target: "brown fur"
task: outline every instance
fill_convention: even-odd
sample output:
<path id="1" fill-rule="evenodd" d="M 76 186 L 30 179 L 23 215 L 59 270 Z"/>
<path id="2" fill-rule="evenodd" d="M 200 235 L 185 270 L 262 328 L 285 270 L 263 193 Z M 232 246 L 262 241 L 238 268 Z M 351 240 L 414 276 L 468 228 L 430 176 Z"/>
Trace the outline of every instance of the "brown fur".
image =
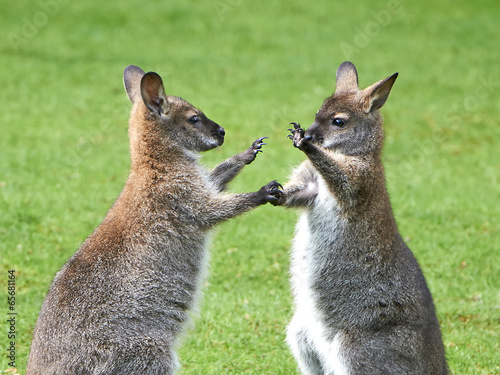
<path id="1" fill-rule="evenodd" d="M 27 370 L 27 375 L 142 374 L 173 374 L 177 363 L 175 347 L 196 301 L 206 269 L 208 236 L 215 225 L 268 202 L 277 204 L 282 195 L 277 182 L 271 182 L 257 192 L 242 194 L 222 194 L 226 185 L 247 164 L 252 163 L 263 144 L 260 137 L 249 149 L 223 162 L 210 173 L 198 164 L 196 153 L 222 145 L 225 131 L 199 110 L 180 98 L 165 95 L 161 78 L 155 73 L 144 73 L 139 67 L 129 66 L 124 73 L 125 88 L 133 104 L 129 127 L 132 166 L 129 177 L 121 194 L 100 225 L 56 276 L 42 307 L 34 332 Z"/>

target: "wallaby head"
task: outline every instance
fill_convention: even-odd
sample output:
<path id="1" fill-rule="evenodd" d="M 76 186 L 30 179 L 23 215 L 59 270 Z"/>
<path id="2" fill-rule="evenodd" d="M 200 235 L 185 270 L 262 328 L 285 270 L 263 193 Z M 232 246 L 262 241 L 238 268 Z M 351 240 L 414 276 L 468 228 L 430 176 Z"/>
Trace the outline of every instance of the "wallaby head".
<path id="1" fill-rule="evenodd" d="M 210 150 L 223 144 L 225 132 L 223 128 L 209 118 L 201 111 L 186 101 L 178 97 L 166 95 L 161 77 L 155 72 L 146 73 L 139 67 L 131 65 L 124 70 L 124 86 L 133 106 L 129 129 L 132 152 L 132 156 L 143 154 L 140 149 L 144 146 L 148 148 L 150 142 L 154 142 L 154 149 L 159 150 L 158 143 L 163 143 L 164 149 L 180 148 L 194 153 Z"/>
<path id="2" fill-rule="evenodd" d="M 379 110 L 384 104 L 397 77 L 398 72 L 362 90 L 358 86 L 358 76 L 355 66 L 350 62 L 344 62 L 339 66 L 336 76 L 337 80 L 335 93 L 330 97 L 326 99 L 316 115 L 315 121 L 305 133 L 305 137 L 327 148 L 332 149 L 347 155 L 355 155 L 371 153 L 379 154 L 382 148 L 384 135 Z"/>

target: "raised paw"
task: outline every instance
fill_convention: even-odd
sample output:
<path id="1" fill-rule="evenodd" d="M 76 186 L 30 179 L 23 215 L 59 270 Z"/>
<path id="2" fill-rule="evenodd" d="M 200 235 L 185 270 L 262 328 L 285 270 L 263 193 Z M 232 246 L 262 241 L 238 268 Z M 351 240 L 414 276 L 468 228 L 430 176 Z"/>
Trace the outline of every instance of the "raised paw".
<path id="1" fill-rule="evenodd" d="M 283 186 L 275 180 L 269 183 L 260 189 L 260 191 L 263 195 L 263 203 L 270 203 L 275 206 L 283 205 L 285 202 L 285 196 L 283 190 Z"/>
<path id="2" fill-rule="evenodd" d="M 264 139 L 268 139 L 268 137 L 260 137 L 252 143 L 251 147 L 241 154 L 243 162 L 246 164 L 249 164 L 254 161 L 256 157 L 259 152 L 262 152 L 262 147 L 267 144 L 263 142 Z"/>
<path id="3" fill-rule="evenodd" d="M 310 140 L 310 137 L 305 137 L 305 131 L 299 124 L 295 122 L 291 122 L 291 124 L 295 127 L 292 129 L 287 129 L 292 133 L 288 135 L 288 138 L 292 140 L 293 142 L 294 147 L 298 148 L 302 150 L 307 142 Z"/>
<path id="4" fill-rule="evenodd" d="M 255 140 L 250 148 L 254 152 L 255 156 L 258 152 L 262 152 L 262 146 L 267 144 L 263 142 L 264 139 L 268 139 L 268 137 L 261 137 L 256 140 Z"/>

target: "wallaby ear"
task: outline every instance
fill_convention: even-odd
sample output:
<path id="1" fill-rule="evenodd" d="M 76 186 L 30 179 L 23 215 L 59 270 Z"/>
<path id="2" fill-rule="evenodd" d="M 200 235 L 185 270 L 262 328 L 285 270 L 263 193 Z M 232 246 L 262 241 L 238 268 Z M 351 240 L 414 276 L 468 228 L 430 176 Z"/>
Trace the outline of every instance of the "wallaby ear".
<path id="1" fill-rule="evenodd" d="M 155 113 L 159 115 L 167 115 L 169 111 L 169 105 L 164 89 L 163 83 L 161 77 L 157 73 L 153 72 L 148 72 L 142 77 L 140 85 L 141 95 L 144 102 L 147 107 L 150 111 Z"/>
<path id="2" fill-rule="evenodd" d="M 125 89 L 132 103 L 136 103 L 137 101 L 141 99 L 140 88 L 140 84 L 141 80 L 145 73 L 142 69 L 134 65 L 130 65 L 125 68 L 123 75 L 123 78 Z"/>
<path id="3" fill-rule="evenodd" d="M 358 78 L 357 71 L 353 63 L 348 61 L 346 61 L 341 64 L 337 70 L 336 75 L 336 86 L 335 93 L 348 92 L 353 92 L 358 90 Z"/>
<path id="4" fill-rule="evenodd" d="M 378 82 L 374 84 L 363 90 L 365 94 L 366 99 L 364 111 L 367 113 L 380 108 L 383 106 L 387 99 L 394 83 L 398 76 L 398 72 L 389 77 Z"/>

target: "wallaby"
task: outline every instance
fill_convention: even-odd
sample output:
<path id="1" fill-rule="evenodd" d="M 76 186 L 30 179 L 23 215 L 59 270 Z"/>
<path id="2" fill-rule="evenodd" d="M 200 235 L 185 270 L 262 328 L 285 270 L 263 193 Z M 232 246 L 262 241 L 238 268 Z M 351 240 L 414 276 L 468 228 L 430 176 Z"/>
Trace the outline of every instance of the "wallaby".
<path id="1" fill-rule="evenodd" d="M 384 135 L 379 109 L 383 106 L 397 77 L 397 73 L 362 90 L 358 89 L 358 78 L 355 66 L 350 62 L 345 62 L 338 68 L 335 94 L 325 100 L 315 117 L 315 121 L 306 131 L 295 122 L 290 136 L 294 146 L 304 152 L 307 158 L 293 173 L 291 179 L 284 187 L 286 206 L 303 208 L 303 212 L 297 224 L 292 253 L 291 281 L 295 305 L 294 315 L 287 329 L 287 341 L 303 374 L 370 375 L 447 374 L 447 367 L 440 330 L 431 295 L 419 265 L 400 235 L 392 211 L 387 191 L 381 157 Z"/>
<path id="2" fill-rule="evenodd" d="M 226 185 L 245 165 L 252 162 L 264 144 L 262 137 L 255 141 L 249 149 L 223 162 L 209 173 L 197 163 L 197 153 L 223 145 L 225 130 L 183 99 L 165 94 L 162 79 L 154 72 L 145 73 L 137 66 L 128 66 L 124 72 L 124 85 L 133 105 L 129 125 L 131 172 L 122 192 L 100 225 L 56 276 L 45 300 L 35 327 L 26 374 L 75 374 L 79 375 L 90 374 L 172 374 L 177 366 L 176 345 L 196 302 L 207 266 L 209 232 L 215 225 L 268 202 L 277 204 L 282 195 L 279 184 L 274 180 L 256 192 L 243 194 L 222 194 Z"/>

